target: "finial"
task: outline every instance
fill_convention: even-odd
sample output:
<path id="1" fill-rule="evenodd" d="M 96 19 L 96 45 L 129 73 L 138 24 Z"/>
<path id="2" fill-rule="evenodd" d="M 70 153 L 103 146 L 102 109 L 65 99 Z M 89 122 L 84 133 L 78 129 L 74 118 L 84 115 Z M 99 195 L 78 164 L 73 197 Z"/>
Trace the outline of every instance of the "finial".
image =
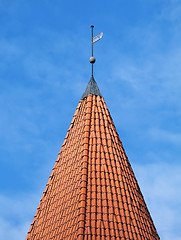
<path id="1" fill-rule="evenodd" d="M 93 44 L 99 40 L 103 37 L 103 33 L 102 32 L 94 37 L 93 36 L 93 30 L 94 26 L 92 25 L 91 24 L 92 32 L 92 43 L 91 41 L 92 49 L 92 55 L 89 60 L 89 61 L 92 65 L 92 78 L 93 76 L 93 64 L 94 64 L 96 60 L 94 56 L 93 55 Z"/>
<path id="2" fill-rule="evenodd" d="M 89 60 L 92 65 L 92 77 L 93 75 L 93 65 L 95 62 L 96 61 L 94 57 L 93 56 L 93 30 L 94 26 L 92 25 L 91 24 L 92 32 L 92 39 L 91 43 L 92 47 L 92 55 Z"/>

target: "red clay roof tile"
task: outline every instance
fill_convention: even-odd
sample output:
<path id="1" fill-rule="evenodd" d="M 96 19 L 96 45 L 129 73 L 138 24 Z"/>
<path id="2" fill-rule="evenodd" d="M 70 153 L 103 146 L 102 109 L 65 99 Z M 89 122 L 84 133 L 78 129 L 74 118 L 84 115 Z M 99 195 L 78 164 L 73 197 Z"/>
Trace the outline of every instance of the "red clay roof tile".
<path id="1" fill-rule="evenodd" d="M 44 192 L 32 224 L 29 231 L 26 239 L 32 240 L 37 239 L 71 239 L 85 240 L 102 239 L 119 239 L 124 240 L 129 239 L 133 240 L 144 239 L 159 239 L 159 238 L 148 210 L 129 162 L 103 97 L 90 94 L 79 102 L 68 131 Z"/>

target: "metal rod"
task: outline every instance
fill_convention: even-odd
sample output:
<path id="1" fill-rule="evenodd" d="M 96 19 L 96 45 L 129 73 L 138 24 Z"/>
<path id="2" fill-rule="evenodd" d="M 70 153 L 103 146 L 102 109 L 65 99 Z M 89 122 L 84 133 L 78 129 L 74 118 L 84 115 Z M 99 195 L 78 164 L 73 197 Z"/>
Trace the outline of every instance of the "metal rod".
<path id="1" fill-rule="evenodd" d="M 92 64 L 92 78 L 93 76 L 93 62 Z"/>
<path id="2" fill-rule="evenodd" d="M 92 45 L 92 58 L 93 56 L 93 30 L 94 26 L 92 25 L 91 24 L 92 32 L 92 43 L 91 41 Z M 92 78 L 93 76 L 93 62 L 92 64 Z"/>
<path id="3" fill-rule="evenodd" d="M 92 25 L 91 24 L 92 32 L 92 58 L 93 56 L 93 30 L 94 26 Z"/>

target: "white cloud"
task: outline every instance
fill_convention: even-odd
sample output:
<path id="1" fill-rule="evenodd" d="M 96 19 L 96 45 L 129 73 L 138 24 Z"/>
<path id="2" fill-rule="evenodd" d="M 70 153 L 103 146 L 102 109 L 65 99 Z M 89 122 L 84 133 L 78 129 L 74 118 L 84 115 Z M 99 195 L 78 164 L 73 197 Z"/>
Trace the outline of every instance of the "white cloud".
<path id="1" fill-rule="evenodd" d="M 179 105 L 179 110 L 181 107 L 179 102 L 180 96 L 181 80 L 181 73 L 180 69 L 181 63 L 181 44 L 180 40 L 181 34 L 180 28 L 181 10 L 181 1 L 165 1 L 160 7 L 161 10 L 156 12 L 150 20 L 150 21 L 131 28 L 127 38 L 134 44 L 133 52 L 130 58 L 127 52 L 125 53 L 121 53 L 122 57 L 117 57 L 112 69 L 112 78 L 118 83 L 123 80 L 125 84 L 128 84 L 132 88 L 134 92 L 138 94 L 144 98 L 144 104 L 146 100 L 151 104 L 163 103 L 164 102 Z"/>
<path id="2" fill-rule="evenodd" d="M 108 92 L 113 88 L 113 94 L 107 94 L 114 102 L 114 112 L 118 113 L 121 108 L 120 115 L 116 117 L 119 124 L 124 118 L 126 123 L 130 122 L 129 130 L 133 130 L 144 138 L 146 133 L 155 141 L 166 141 L 170 143 L 180 145 L 181 139 L 180 133 L 149 126 L 145 132 L 142 127 L 146 122 L 153 126 L 152 118 L 142 119 L 138 113 L 139 108 L 146 108 L 154 115 L 157 107 L 162 108 L 161 104 L 168 105 L 168 111 L 172 111 L 173 107 L 176 108 L 174 115 L 180 116 L 181 104 L 180 105 L 181 73 L 180 69 L 181 63 L 180 23 L 181 11 L 181 4 L 180 0 L 163 1 L 163 9 L 148 25 L 143 23 L 135 28 L 130 27 L 130 34 L 126 33 L 129 39 L 137 53 L 123 52 L 120 47 L 120 38 L 112 37 L 118 41 L 116 46 L 104 48 L 105 54 L 103 59 L 97 65 L 96 76 L 99 72 L 99 67 L 104 60 L 104 68 L 110 60 L 108 69 L 112 65 L 112 71 L 109 84 L 103 83 Z M 0 119 L 2 143 L 7 141 L 8 151 L 24 146 L 25 149 L 32 149 L 32 145 L 27 140 L 30 135 L 25 133 L 28 128 L 35 136 L 39 135 L 38 120 L 35 119 L 36 114 L 45 112 L 43 105 L 38 106 L 38 102 L 45 93 L 44 88 L 52 91 L 58 88 L 62 91 L 53 94 L 56 103 L 64 102 L 61 98 L 65 93 L 64 85 L 68 89 L 67 93 L 70 94 L 70 89 L 77 94 L 82 94 L 80 81 L 87 76 L 83 83 L 88 82 L 89 74 L 88 60 L 84 65 L 78 65 L 79 59 L 84 62 L 84 55 L 88 54 L 86 47 L 89 39 L 78 33 L 60 33 L 62 30 L 61 26 L 57 32 L 47 31 L 47 26 L 45 26 L 46 31 L 39 29 L 35 29 L 31 36 L 23 36 L 18 38 L 0 39 L 1 69 L 7 68 L 7 73 L 13 72 L 9 63 L 16 67 L 20 66 L 21 72 L 25 72 L 25 77 L 41 84 L 41 93 L 34 89 L 28 89 L 29 85 L 18 88 L 11 87 L 12 79 L 10 79 L 9 85 L 4 92 L 6 96 L 0 95 L 4 107 L 0 109 L 2 114 Z M 181 183 L 180 177 L 181 167 L 175 165 L 159 163 L 154 165 L 136 165 L 135 169 L 145 198 L 158 230 L 162 235 L 163 240 L 180 240 L 178 233 L 181 229 L 176 225 L 181 225 L 180 213 Z M 32 215 L 35 211 L 41 196 L 34 199 L 29 195 L 25 197 L 13 198 L 1 196 L 0 201 L 1 210 L 0 215 L 0 239 L 5 240 L 24 240 L 30 224 Z M 24 10 L 24 6 L 28 8 L 27 1 L 19 0 L 13 3 L 8 1 L 0 1 L 1 11 L 15 16 L 18 8 Z M 122 94 L 125 94 L 119 86 L 120 82 L 124 82 L 125 86 L 132 90 L 132 96 L 123 101 Z M 100 81 L 108 77 L 108 70 L 100 72 Z M 159 157 L 147 152 L 149 159 L 153 158 L 159 161 Z M 171 31 L 165 35 L 160 23 L 165 24 L 165 29 Z M 173 153 L 169 152 L 166 160 L 171 162 Z M 41 125 L 45 123 L 50 126 L 47 116 L 45 121 L 41 119 Z M 57 117 L 61 126 L 61 115 L 47 114 Z M 72 103 L 65 107 L 61 106 L 64 111 L 72 107 Z M 28 105 L 34 98 L 37 102 L 32 106 Z M 141 130 L 136 129 L 136 124 L 141 126 Z M 33 138 L 34 146 L 38 144 Z M 163 44 L 169 39 L 169 44 Z M 24 114 L 22 104 L 26 109 Z M 21 80 L 22 76 L 15 75 Z M 118 61 L 120 55 L 124 56 Z M 19 220 L 17 224 L 13 219 Z M 55 104 L 51 104 L 53 110 Z M 164 118 L 159 114 L 158 118 Z M 127 112 L 122 113 L 126 108 Z M 23 8 L 21 3 L 25 3 Z M 107 44 L 105 39 L 103 44 Z M 110 59 L 114 59 L 112 64 Z M 113 106 L 109 109 L 113 111 Z M 45 103 L 47 112 L 48 107 Z M 81 41 L 78 40 L 81 35 Z"/>
<path id="3" fill-rule="evenodd" d="M 15 224 L 15 226 L 10 223 L 7 221 L 1 218 L 0 219 L 0 239 L 5 240 L 10 240 L 8 239 L 15 240 L 24 240 L 26 237 L 27 226 L 28 224 L 24 222 L 23 222 L 17 226 Z"/>
<path id="4" fill-rule="evenodd" d="M 171 143 L 178 146 L 181 145 L 181 133 L 174 133 L 167 130 L 161 129 L 153 128 L 148 131 L 148 132 L 153 139 L 159 141 Z"/>
<path id="5" fill-rule="evenodd" d="M 5 240 L 24 240 L 28 231 L 29 230 L 32 219 L 32 214 L 35 213 L 36 209 L 38 206 L 40 196 L 32 194 L 28 193 L 30 194 L 21 194 L 21 196 L 15 197 L 9 197 L 1 195 L 0 196 L 0 204 L 1 208 L 0 217 L 0 239 Z"/>
<path id="6" fill-rule="evenodd" d="M 177 20 L 181 19 L 181 2 L 178 0 L 169 0 L 165 5 L 164 3 L 164 8 L 163 6 L 162 11 L 160 15 L 159 14 L 159 18 L 164 20 L 168 20 L 172 22 L 177 22 Z"/>
<path id="7" fill-rule="evenodd" d="M 181 224 L 181 218 L 180 214 L 181 208 L 181 174 L 180 176 L 181 169 L 181 165 L 176 165 L 161 162 L 157 164 L 140 165 L 142 164 L 135 164 L 133 168 L 146 201 L 147 205 L 155 224 L 161 239 L 168 240 L 173 239 L 180 240 L 180 233 L 178 229 Z M 34 195 L 31 193 L 27 193 L 17 197 L 0 196 L 0 204 L 1 208 L 0 219 L 0 239 L 7 240 L 11 239 L 14 240 L 21 240 L 25 239 L 26 235 L 31 223 L 34 214 L 39 203 L 40 198 L 40 194 Z"/>
<path id="8" fill-rule="evenodd" d="M 137 59 L 127 59 L 123 58 L 117 63 L 113 69 L 113 74 L 114 81 L 123 81 L 127 84 L 138 94 L 145 97 L 145 95 L 152 97 L 152 101 L 165 101 L 167 102 L 175 100 L 181 95 L 179 90 L 181 86 L 181 80 L 180 82 L 181 74 L 180 70 L 181 58 L 181 45 L 176 48 L 168 51 L 167 53 L 163 53 L 158 55 L 152 55 L 151 52 L 147 59 L 139 59 L 140 63 L 137 62 Z"/>
<path id="9" fill-rule="evenodd" d="M 170 163 L 171 164 L 160 162 L 158 163 L 145 165 L 137 164 L 134 165 L 134 170 L 136 174 L 137 178 L 143 194 L 145 198 L 149 211 L 150 211 L 157 229 L 160 234 L 161 239 L 167 240 L 174 239 L 180 240 L 180 233 L 179 229 L 181 224 L 181 218 L 180 214 L 181 208 L 181 173 L 180 175 L 181 169 L 181 165 L 177 165 Z"/>
<path id="10" fill-rule="evenodd" d="M 5 58 L 2 60 L 6 60 L 6 61 L 11 59 L 11 61 L 13 57 L 17 59 L 17 57 L 23 53 L 22 48 L 16 43 L 12 41 L 7 41 L 6 39 L 2 39 L 1 37 L 0 44 L 0 51 L 1 57 Z M 1 62 L 2 64 L 2 61 Z"/>

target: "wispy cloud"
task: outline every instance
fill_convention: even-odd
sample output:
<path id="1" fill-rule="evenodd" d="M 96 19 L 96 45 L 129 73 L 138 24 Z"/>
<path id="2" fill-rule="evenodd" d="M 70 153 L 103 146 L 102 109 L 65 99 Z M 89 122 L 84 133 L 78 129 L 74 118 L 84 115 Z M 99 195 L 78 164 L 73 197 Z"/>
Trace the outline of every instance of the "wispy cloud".
<path id="1" fill-rule="evenodd" d="M 111 65 L 111 73 L 107 82 L 111 86 L 107 91 L 113 90 L 114 97 L 110 99 L 111 103 L 111 109 L 115 110 L 116 114 L 114 118 L 120 127 L 134 131 L 136 137 L 141 135 L 143 139 L 149 139 L 152 130 L 152 140 L 156 142 L 160 138 L 168 137 L 168 141 L 178 145 L 180 144 L 180 129 L 181 101 L 180 103 L 181 95 L 180 89 L 181 87 L 181 73 L 180 69 L 181 61 L 181 44 L 178 35 L 179 22 L 176 18 L 171 21 L 168 12 L 171 4 L 171 12 L 177 11 L 176 8 L 180 8 L 181 4 L 176 1 L 168 1 L 168 5 L 163 4 L 159 11 L 155 11 L 152 18 L 148 21 L 130 29 L 128 36 L 132 44 L 128 43 L 132 48 L 133 52 L 130 56 L 126 51 L 115 53 L 116 56 Z M 167 32 L 167 27 L 170 28 L 170 33 Z M 116 109 L 121 109 L 120 114 Z M 156 131 L 156 129 L 161 129 Z"/>
<path id="2" fill-rule="evenodd" d="M 149 209 L 161 238 L 165 240 L 176 239 L 180 239 L 180 233 L 174 229 L 178 229 L 181 223 L 181 218 L 180 214 L 181 208 L 181 174 L 180 176 L 181 169 L 181 165 L 170 164 L 163 162 L 158 163 L 145 165 L 137 164 L 134 165 L 134 169 L 139 183 Z"/>
<path id="3" fill-rule="evenodd" d="M 166 3 L 162 9 L 161 14 L 159 16 L 160 19 L 163 20 L 168 20 L 174 23 L 177 22 L 179 24 L 178 20 L 180 20 L 181 18 L 181 4 L 179 0 L 168 0 L 170 1 L 165 1 Z"/>
<path id="4" fill-rule="evenodd" d="M 4 240 L 10 240 L 8 239 L 17 240 L 24 240 L 26 237 L 27 226 L 28 224 L 24 222 L 18 225 L 14 225 L 9 222 L 8 221 L 1 218 L 0 219 L 0 238 Z"/>
<path id="5" fill-rule="evenodd" d="M 160 141 L 169 143 L 173 144 L 177 146 L 180 146 L 181 144 L 181 133 L 176 132 L 176 133 L 168 131 L 168 130 L 152 128 L 152 129 L 149 130 L 149 133 L 152 138 L 157 141 Z"/>
<path id="6" fill-rule="evenodd" d="M 0 134 L 3 144 L 8 142 L 8 149 L 17 148 L 31 149 L 31 136 L 33 136 L 33 141 L 36 141 L 35 137 L 38 137 L 47 127 L 47 121 L 50 121 L 48 125 L 53 124 L 57 121 L 61 122 L 61 116 L 57 119 L 52 116 L 57 116 L 57 113 L 60 106 L 56 103 L 64 101 L 64 96 L 63 91 L 74 93 L 81 96 L 80 83 L 84 76 L 80 77 L 80 73 L 74 73 L 77 64 L 71 64 L 72 60 L 71 57 L 66 57 L 66 55 L 70 55 L 73 51 L 74 47 L 73 41 L 77 41 L 77 39 L 71 39 L 69 32 L 66 37 L 59 33 L 48 30 L 47 31 L 39 29 L 37 33 L 40 37 L 35 40 L 31 37 L 26 36 L 17 38 L 7 39 L 0 39 L 0 52 L 1 60 L 0 64 L 1 68 L 0 83 L 1 87 L 0 92 L 0 109 L 1 113 L 0 126 L 2 130 Z M 48 40 L 43 42 L 45 43 L 40 45 L 41 37 Z M 67 102 L 62 106 L 66 112 L 66 106 Z M 64 60 L 64 65 L 62 65 L 62 57 Z M 41 126 L 39 123 L 41 120 Z"/>
<path id="7" fill-rule="evenodd" d="M 20 198 L 20 196 L 16 197 L 10 197 L 1 195 L 0 198 L 1 211 L 0 216 L 0 239 L 7 240 L 11 239 L 14 240 L 24 240 L 26 237 L 27 232 L 30 226 L 31 220 L 32 222 L 32 214 L 36 212 L 35 211 L 38 206 L 40 196 L 33 194 L 28 193 L 26 196 L 26 194 L 22 194 Z"/>
<path id="8" fill-rule="evenodd" d="M 30 188 L 35 188 L 36 183 L 43 180 L 35 180 L 38 169 L 45 169 L 48 175 L 51 158 L 56 148 L 52 152 L 53 147 L 57 144 L 59 136 L 63 139 L 77 104 L 75 97 L 78 101 L 89 79 L 90 67 L 88 62 L 89 50 L 89 30 L 84 34 L 89 25 L 87 18 L 87 5 L 75 12 L 71 10 L 69 5 L 63 4 L 61 9 L 58 1 L 53 5 L 46 1 L 40 4 L 35 1 L 29 2 L 24 0 L 10 1 L 0 0 L 0 10 L 3 16 L 0 43 L 0 66 L 1 70 L 0 81 L 0 110 L 1 114 L 0 123 L 1 130 L 0 134 L 1 148 L 6 153 L 1 155 L 1 161 L 4 165 L 1 169 L 2 173 L 8 174 L 9 183 L 17 177 L 8 172 L 6 163 L 10 162 L 8 168 L 18 168 L 20 181 L 17 187 L 19 191 L 23 188 L 20 183 L 28 171 L 29 173 L 26 189 L 27 195 L 14 198 L 14 194 L 0 197 L 1 214 L 0 219 L 0 239 L 6 240 L 13 239 L 17 240 L 24 239 L 41 196 L 33 197 Z M 104 25 L 107 36 L 95 51 L 97 62 L 95 69 L 95 76 L 103 94 L 107 100 L 117 127 L 132 137 L 128 139 L 135 149 L 136 162 L 141 164 L 135 166 L 136 173 L 150 210 L 152 214 L 161 237 L 166 240 L 171 239 L 180 240 L 179 232 L 181 223 L 179 214 L 180 210 L 180 174 L 181 168 L 179 164 L 171 164 L 172 161 L 179 162 L 180 158 L 178 151 L 173 152 L 167 143 L 179 147 L 181 140 L 180 132 L 181 106 L 180 102 L 181 76 L 181 45 L 180 41 L 181 33 L 181 4 L 180 0 L 152 1 L 138 0 L 138 6 L 141 1 L 140 15 L 146 7 L 148 18 L 144 13 L 142 19 L 135 14 L 133 19 L 128 21 L 127 12 L 122 20 L 120 12 L 124 4 L 118 6 L 120 10 L 116 16 L 115 5 L 112 11 L 102 9 L 100 16 L 95 12 L 97 24 Z M 28 168 L 22 170 L 17 166 L 22 166 L 29 160 Z M 144 162 L 160 162 L 157 164 L 141 165 L 145 156 Z M 56 8 L 62 10 L 57 12 L 57 18 L 53 18 Z M 83 23 L 83 18 L 79 18 L 83 12 L 86 16 Z M 62 19 L 67 19 L 67 25 L 62 24 Z M 126 10 L 131 14 L 130 6 Z M 165 159 L 167 163 L 162 163 L 161 159 Z M 83 24 L 87 25 L 82 32 Z M 162 142 L 162 150 L 158 149 Z M 155 147 L 155 152 L 150 151 Z M 6 188 L 12 189 L 10 185 Z M 42 11 L 46 4 L 46 9 Z M 17 149 L 20 153 L 16 154 Z"/>

